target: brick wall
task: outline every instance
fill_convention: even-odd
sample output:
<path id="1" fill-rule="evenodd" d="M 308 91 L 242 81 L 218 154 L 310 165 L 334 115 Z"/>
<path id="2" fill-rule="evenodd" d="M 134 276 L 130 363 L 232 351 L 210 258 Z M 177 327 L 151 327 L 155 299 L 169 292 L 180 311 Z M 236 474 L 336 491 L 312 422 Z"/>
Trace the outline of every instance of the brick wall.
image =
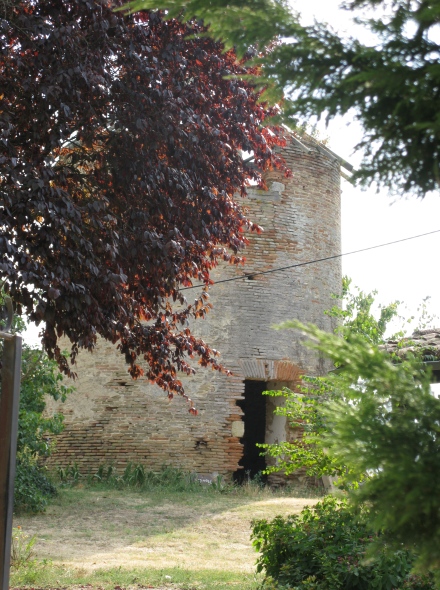
<path id="1" fill-rule="evenodd" d="M 300 373 L 316 375 L 325 373 L 329 367 L 323 358 L 302 346 L 302 336 L 289 330 L 275 331 L 271 326 L 284 320 L 295 318 L 316 324 L 325 330 L 334 330 L 333 320 L 322 313 L 334 304 L 330 294 L 340 291 L 341 279 L 340 258 L 276 273 L 256 276 L 213 286 L 210 292 L 214 308 L 207 319 L 196 321 L 196 332 L 222 353 L 222 362 L 235 374 L 230 377 L 200 368 L 194 377 L 182 377 L 187 392 L 199 410 L 199 416 L 191 416 L 184 400 L 176 398 L 170 401 L 158 387 L 141 380 L 131 381 L 122 357 L 109 343 L 100 341 L 93 354 L 81 353 L 78 360 L 76 390 L 62 406 L 51 401 L 47 410 L 61 409 L 65 415 L 66 430 L 58 437 L 58 449 L 51 460 L 52 464 L 65 465 L 76 461 L 83 472 L 96 470 L 100 464 L 111 463 L 121 470 L 130 460 L 158 470 L 162 465 L 178 466 L 208 478 L 219 474 L 229 477 L 236 471 L 242 454 L 242 411 L 235 403 L 242 398 L 245 379 L 294 385 Z M 278 173 L 271 173 L 268 179 L 268 191 L 250 190 L 243 204 L 248 209 L 250 218 L 265 229 L 263 235 L 251 234 L 246 267 L 221 266 L 212 274 L 215 280 L 306 262 L 340 253 L 340 174 L 338 161 L 318 150 L 315 143 L 310 141 L 306 152 L 292 144 L 282 152 L 294 175 L 288 180 Z M 267 420 L 267 440 L 274 441 L 285 436 L 286 426 Z M 197 295 L 197 289 L 186 293 L 188 300 Z"/>

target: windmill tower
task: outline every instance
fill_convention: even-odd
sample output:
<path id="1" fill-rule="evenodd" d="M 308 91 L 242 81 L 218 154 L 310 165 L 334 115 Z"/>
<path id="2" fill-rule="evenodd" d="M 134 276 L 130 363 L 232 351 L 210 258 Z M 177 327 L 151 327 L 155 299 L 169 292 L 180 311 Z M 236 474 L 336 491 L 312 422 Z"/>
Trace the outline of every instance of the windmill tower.
<path id="1" fill-rule="evenodd" d="M 264 468 L 265 464 L 254 443 L 283 441 L 291 435 L 284 419 L 273 415 L 274 406 L 281 400 L 261 395 L 264 390 L 296 386 L 300 375 L 323 375 L 331 368 L 322 357 L 302 345 L 302 336 L 289 330 L 275 331 L 273 325 L 292 318 L 314 323 L 328 332 L 334 329 L 334 320 L 323 313 L 334 305 L 331 295 L 341 290 L 341 264 L 339 258 L 327 259 L 340 254 L 340 168 L 350 166 L 315 140 L 292 138 L 282 154 L 293 173 L 291 179 L 272 171 L 267 178 L 268 191 L 251 188 L 243 203 L 251 220 L 265 228 L 263 234 L 251 234 L 244 269 L 225 265 L 215 270 L 213 278 L 216 282 L 209 292 L 214 308 L 206 320 L 196 322 L 196 332 L 221 353 L 221 361 L 234 374 L 230 376 L 202 369 L 194 376 L 181 379 L 199 411 L 199 416 L 189 416 L 183 399 L 168 400 L 160 388 L 141 380 L 131 381 L 121 354 L 110 343 L 100 342 L 92 355 L 83 353 L 78 360 L 76 391 L 65 403 L 56 408 L 65 414 L 66 429 L 58 438 L 58 447 L 50 462 L 61 465 L 77 462 L 82 471 L 95 470 L 104 463 L 123 468 L 128 462 L 141 463 L 154 470 L 168 464 L 194 472 L 203 478 L 212 478 L 219 474 L 229 478 L 248 472 L 252 475 Z"/>

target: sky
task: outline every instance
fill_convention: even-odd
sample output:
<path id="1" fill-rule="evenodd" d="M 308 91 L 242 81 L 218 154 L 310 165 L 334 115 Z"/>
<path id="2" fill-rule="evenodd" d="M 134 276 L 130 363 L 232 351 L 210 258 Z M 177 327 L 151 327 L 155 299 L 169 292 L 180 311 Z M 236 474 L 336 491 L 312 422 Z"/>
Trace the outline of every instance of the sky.
<path id="1" fill-rule="evenodd" d="M 440 327 L 440 274 L 438 270 L 437 254 L 440 250 L 440 232 L 435 234 L 367 252 L 348 256 L 342 258 L 343 273 L 352 278 L 353 283 L 365 291 L 378 290 L 378 300 L 385 304 L 398 299 L 406 304 L 401 309 L 403 314 L 409 316 L 417 314 L 417 308 L 425 297 L 429 296 L 429 310 L 439 318 L 434 324 Z M 375 188 L 364 190 L 351 186 L 347 181 L 342 180 L 342 252 L 348 252 L 429 232 L 440 230 L 440 193 L 430 193 L 422 201 L 410 195 L 406 198 L 396 198 L 383 191 L 377 194 Z M 328 23 L 338 31 L 361 37 L 363 41 L 368 42 L 368 35 L 359 28 L 352 24 L 350 12 L 339 9 L 340 0 L 291 0 L 291 6 L 301 14 L 304 24 L 312 24 L 314 18 Z M 329 139 L 329 147 L 356 167 L 360 161 L 360 154 L 353 154 L 353 148 L 362 137 L 362 129 L 357 122 L 348 118 L 333 121 L 327 129 L 323 123 L 319 127 L 320 133 Z"/>

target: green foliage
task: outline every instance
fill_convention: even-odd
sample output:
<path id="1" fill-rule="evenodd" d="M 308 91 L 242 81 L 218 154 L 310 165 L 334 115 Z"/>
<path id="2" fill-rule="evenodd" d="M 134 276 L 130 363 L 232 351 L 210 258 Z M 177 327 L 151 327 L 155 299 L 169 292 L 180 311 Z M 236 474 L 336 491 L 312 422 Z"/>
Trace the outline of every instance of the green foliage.
<path id="1" fill-rule="evenodd" d="M 25 533 L 20 526 L 13 528 L 11 543 L 11 558 L 10 562 L 11 568 L 17 569 L 22 567 L 30 562 L 34 554 L 34 546 L 37 540 L 35 535 L 31 536 Z"/>
<path id="2" fill-rule="evenodd" d="M 374 344 L 380 344 L 384 342 L 385 333 L 391 321 L 398 316 L 398 309 L 401 302 L 395 301 L 387 305 L 378 304 L 378 317 L 375 316 L 372 309 L 375 304 L 375 300 L 378 292 L 375 290 L 369 293 L 365 293 L 355 286 L 351 286 L 352 280 L 345 275 L 342 280 L 342 294 L 333 298 L 342 300 L 342 306 L 336 305 L 329 310 L 325 312 L 325 314 L 338 319 L 340 323 L 336 332 L 349 342 L 352 334 L 358 334 L 365 338 L 365 340 Z M 391 337 L 395 338 L 403 336 L 403 332 L 399 332 Z"/>
<path id="3" fill-rule="evenodd" d="M 273 491 L 262 483 L 261 477 L 248 478 L 242 485 L 227 481 L 220 475 L 211 481 L 207 479 L 200 478 L 194 473 L 169 466 L 162 466 L 161 471 L 152 471 L 141 464 L 129 463 L 121 473 L 112 465 L 100 465 L 95 473 L 83 473 L 76 462 L 57 469 L 57 476 L 63 488 L 75 488 L 79 484 L 89 489 L 100 488 L 104 489 L 133 490 L 141 492 L 165 494 L 197 493 L 210 494 L 216 494 L 248 497 L 253 496 L 258 497 L 266 491 L 270 496 Z M 297 486 L 283 488 L 282 493 L 290 497 L 316 497 L 317 490 Z"/>
<path id="4" fill-rule="evenodd" d="M 72 389 L 63 385 L 63 379 L 57 367 L 56 362 L 49 360 L 45 354 L 24 344 L 22 359 L 22 377 L 20 395 L 19 421 L 17 445 L 17 457 L 15 487 L 15 509 L 19 511 L 27 511 L 36 512 L 44 510 L 51 496 L 56 493 L 56 489 L 49 479 L 45 468 L 41 462 L 50 455 L 53 445 L 50 436 L 61 432 L 63 428 L 63 417 L 60 413 L 49 417 L 43 414 L 45 407 L 45 396 L 49 396 L 56 400 L 64 400 L 66 396 Z"/>
<path id="5" fill-rule="evenodd" d="M 429 328 L 433 328 L 436 324 L 438 326 L 439 318 L 436 314 L 432 312 L 429 306 L 430 296 L 426 296 L 422 301 L 417 308 L 417 330 L 424 330 Z M 411 317 L 409 322 L 415 318 Z"/>
<path id="6" fill-rule="evenodd" d="M 324 378 L 304 377 L 302 386 L 297 393 L 285 388 L 280 391 L 266 391 L 264 394 L 277 397 L 282 396 L 286 399 L 283 406 L 277 406 L 274 413 L 277 415 L 286 417 L 292 430 L 295 434 L 295 438 L 274 444 L 263 444 L 259 445 L 265 452 L 266 456 L 276 459 L 276 463 L 268 467 L 264 473 L 272 473 L 280 471 L 289 475 L 304 467 L 308 476 L 319 477 L 323 475 L 343 475 L 346 471 L 346 466 L 327 453 L 325 449 L 317 443 L 322 435 L 328 431 L 327 421 L 322 412 L 322 403 L 336 395 L 332 388 L 331 380 Z"/>
<path id="7" fill-rule="evenodd" d="M 438 65 L 439 46 L 431 32 L 437 25 L 440 6 L 439 0 L 424 0 L 420 2 L 397 0 L 390 4 L 383 0 L 372 0 L 364 2 L 350 2 L 348 8 L 378 6 L 386 9 L 386 17 L 364 20 L 362 24 L 373 33 L 376 41 L 368 46 L 353 38 L 346 40 L 333 32 L 324 22 L 308 27 L 298 27 L 291 43 L 275 48 L 265 72 L 268 77 L 276 80 L 278 85 L 289 89 L 292 100 L 287 109 L 294 117 L 324 116 L 328 119 L 351 112 L 363 125 L 364 137 L 356 148 L 363 150 L 364 156 L 361 168 L 354 176 L 367 186 L 373 180 L 393 191 L 407 192 L 411 190 L 422 196 L 428 191 L 437 189 L 439 185 L 440 123 L 438 116 L 438 87 L 440 79 L 440 69 Z"/>
<path id="8" fill-rule="evenodd" d="M 313 326 L 306 326 L 290 321 L 289 326 L 300 329 L 312 338 L 311 346 L 343 366 L 343 371 L 330 377 L 334 387 L 340 393 L 337 397 L 322 406 L 322 412 L 328 424 L 328 432 L 323 434 L 317 442 L 337 461 L 347 466 L 346 481 L 355 482 L 362 477 L 368 476 L 361 486 L 350 492 L 350 497 L 356 505 L 369 504 L 370 516 L 375 530 L 382 531 L 390 546 L 418 547 L 418 567 L 440 569 L 440 401 L 430 393 L 430 374 L 416 357 L 394 364 L 387 354 L 356 334 L 349 343 L 338 337 L 321 331 Z"/>
<path id="9" fill-rule="evenodd" d="M 51 442 L 47 435 L 48 433 L 55 434 L 60 433 L 63 427 L 63 417 L 60 413 L 49 417 L 42 414 L 45 408 L 45 396 L 49 396 L 55 400 L 65 401 L 67 394 L 73 390 L 63 384 L 63 376 L 59 373 L 56 363 L 48 359 L 46 355 L 39 350 L 24 345 L 22 359 L 22 377 L 20 393 L 20 405 L 18 447 L 20 451 L 26 450 L 41 457 L 46 457 L 50 454 Z"/>
<path id="10" fill-rule="evenodd" d="M 276 407 L 275 414 L 286 417 L 290 426 L 297 435 L 293 440 L 283 441 L 276 444 L 266 444 L 260 445 L 267 455 L 276 459 L 276 464 L 267 468 L 268 473 L 282 471 L 288 475 L 304 467 L 307 475 L 318 477 L 324 475 L 338 476 L 342 486 L 347 479 L 347 470 L 352 471 L 343 460 L 328 453 L 321 443 L 321 439 L 329 432 L 328 418 L 323 414 L 323 404 L 337 398 L 344 404 L 348 399 L 335 384 L 334 375 L 324 377 L 304 377 L 301 385 L 295 393 L 286 388 L 281 391 L 267 391 L 266 395 L 286 397 L 284 405 Z M 335 332 L 348 343 L 360 337 L 369 343 L 375 344 L 384 343 L 384 335 L 391 320 L 397 316 L 400 302 L 396 301 L 386 305 L 378 305 L 378 318 L 374 313 L 375 298 L 378 292 L 366 293 L 351 285 L 351 279 L 343 276 L 342 293 L 334 298 L 341 301 L 343 305 L 335 305 L 325 313 L 341 321 Z M 356 484 L 364 478 L 363 474 L 358 474 Z M 337 360 L 334 365 L 339 366 Z"/>
<path id="11" fill-rule="evenodd" d="M 36 458 L 25 454 L 20 454 L 17 458 L 14 500 L 14 508 L 16 512 L 39 512 L 44 511 L 49 501 L 57 492 L 56 488 L 49 479 L 45 468 L 39 465 Z"/>
<path id="12" fill-rule="evenodd" d="M 203 0 L 167 0 L 163 2 L 152 0 L 134 0 L 117 9 L 131 12 L 135 12 L 142 9 L 166 8 L 168 18 L 182 18 L 186 23 L 195 16 L 209 25 L 209 35 L 215 39 L 223 41 L 227 49 L 234 48 L 240 57 L 246 54 L 251 46 L 262 49 L 278 37 L 287 37 L 294 22 L 294 16 L 289 11 L 286 3 L 282 1 L 262 0 L 253 0 L 246 2 L 239 0 L 219 0 L 207 2 Z"/>
<path id="13" fill-rule="evenodd" d="M 70 464 L 66 467 L 58 467 L 57 473 L 61 483 L 65 484 L 74 485 L 78 484 L 81 476 L 77 463 L 76 462 L 72 465 Z M 101 467 L 98 471 L 98 477 L 102 476 Z"/>
<path id="14" fill-rule="evenodd" d="M 397 313 L 397 302 L 382 308 L 378 320 L 371 313 L 375 293 L 349 293 L 350 280 L 345 279 L 343 292 L 348 304 L 341 309 L 335 306 L 329 313 L 345 322 L 336 335 L 323 332 L 313 326 L 305 326 L 297 322 L 285 322 L 281 327 L 298 328 L 312 338 L 311 346 L 332 360 L 339 369 L 324 378 L 307 379 L 299 393 L 286 392 L 286 406 L 278 411 L 287 417 L 292 426 L 303 429 L 303 439 L 266 447 L 267 453 L 277 458 L 277 466 L 271 470 L 282 469 L 289 473 L 305 466 L 309 475 L 338 475 L 337 484 L 349 490 L 349 497 L 358 508 L 368 505 L 371 524 L 376 532 L 381 532 L 380 542 L 396 549 L 417 547 L 417 567 L 439 569 L 440 539 L 440 477 L 436 477 L 440 470 L 440 401 L 430 392 L 430 375 L 420 360 L 426 360 L 426 349 L 420 349 L 420 357 L 392 358 L 376 346 L 383 341 L 386 325 Z M 426 318 L 426 306 L 424 301 L 422 311 Z"/>
<path id="15" fill-rule="evenodd" d="M 268 588 L 282 588 L 296 590 L 338 590 L 342 589 L 363 590 L 394 590 L 402 587 L 423 590 L 433 589 L 432 580 L 427 576 L 424 583 L 419 577 L 410 576 L 413 558 L 407 550 L 400 550 L 390 553 L 380 537 L 376 537 L 368 524 L 368 512 L 365 508 L 361 510 L 354 510 L 345 502 L 328 497 L 312 508 L 306 507 L 301 514 L 287 517 L 276 517 L 273 521 L 261 520 L 254 522 L 252 535 L 254 547 L 261 552 L 257 565 L 258 571 L 264 571 Z M 375 539 L 380 543 L 380 550 L 373 559 L 366 559 L 369 548 Z"/>
<path id="16" fill-rule="evenodd" d="M 183 14 L 185 19 L 195 15 L 209 23 L 214 37 L 241 48 L 270 46 L 270 50 L 256 61 L 262 64 L 262 75 L 254 79 L 255 86 L 266 88 L 265 98 L 278 102 L 285 92 L 284 120 L 295 124 L 314 116 L 324 116 L 328 119 L 351 112 L 360 122 L 365 134 L 357 148 L 365 151 L 361 167 L 353 176 L 366 185 L 374 181 L 394 191 L 406 192 L 411 190 L 421 196 L 439 187 L 440 133 L 440 119 L 438 115 L 438 89 L 440 82 L 439 54 L 440 48 L 435 30 L 440 16 L 440 0 L 392 0 L 354 0 L 346 2 L 346 8 L 353 11 L 359 8 L 383 8 L 386 14 L 380 18 L 357 19 L 373 36 L 375 41 L 366 46 L 356 39 L 339 37 L 325 22 L 304 27 L 284 3 L 270 0 L 212 0 L 208 3 L 201 0 L 136 0 L 130 4 L 131 8 L 152 8 L 171 9 L 174 15 Z M 255 8 L 255 20 L 251 17 Z M 279 37 L 285 42 L 276 42 Z"/>
<path id="17" fill-rule="evenodd" d="M 146 468 L 141 464 L 128 463 L 121 475 L 112 465 L 100 465 L 95 473 L 91 474 L 81 473 L 78 464 L 74 463 L 65 467 L 59 467 L 57 473 L 62 484 L 69 485 L 77 485 L 80 481 L 92 486 L 97 485 L 118 489 L 133 488 L 145 491 L 162 489 L 177 492 L 201 490 L 202 485 L 194 474 L 169 466 L 163 466 L 159 472 L 155 472 Z"/>
<path id="18" fill-rule="evenodd" d="M 131 566 L 127 569 L 119 567 L 93 569 L 77 568 L 71 566 L 56 564 L 46 560 L 33 562 L 27 566 L 11 572 L 11 585 L 15 588 L 85 588 L 105 590 L 114 590 L 114 588 L 161 588 L 185 590 L 230 590 L 235 588 L 241 590 L 261 590 L 260 583 L 256 581 L 253 573 L 215 569 L 201 569 L 197 563 L 193 569 L 176 566 L 165 567 L 158 569 L 150 567 L 135 567 Z"/>
<path id="19" fill-rule="evenodd" d="M 44 352 L 23 343 L 22 352 L 19 417 L 18 425 L 14 506 L 15 510 L 35 512 L 44 510 L 50 498 L 56 494 L 56 489 L 48 477 L 42 463 L 51 453 L 53 446 L 50 436 L 58 434 L 63 430 L 63 418 L 62 414 L 44 415 L 46 405 L 45 396 L 64 401 L 67 395 L 74 388 L 63 386 L 63 377 L 58 370 L 56 362 L 50 360 Z M 18 333 L 25 331 L 26 325 L 22 317 L 13 316 L 12 333 Z M 5 294 L 1 290 L 0 295 L 0 306 L 3 306 Z M 0 357 L 1 359 L 4 342 L 0 339 Z"/>

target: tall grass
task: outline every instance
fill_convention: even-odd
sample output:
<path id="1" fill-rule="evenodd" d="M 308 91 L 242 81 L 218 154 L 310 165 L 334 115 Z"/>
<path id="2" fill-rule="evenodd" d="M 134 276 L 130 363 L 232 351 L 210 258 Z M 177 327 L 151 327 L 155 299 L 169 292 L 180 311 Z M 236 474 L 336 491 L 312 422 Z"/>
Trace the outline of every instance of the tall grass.
<path id="1" fill-rule="evenodd" d="M 259 495 L 264 491 L 271 496 L 273 490 L 265 484 L 259 475 L 253 478 L 246 477 L 241 484 L 225 481 L 221 475 L 210 481 L 200 479 L 196 474 L 170 466 L 163 466 L 160 471 L 152 471 L 141 464 L 129 463 L 121 473 L 112 465 L 102 465 L 93 473 L 82 474 L 76 462 L 64 468 L 59 468 L 57 472 L 58 480 L 63 487 L 72 487 L 80 483 L 87 487 L 106 489 L 133 489 L 146 492 L 165 491 L 169 493 L 178 492 L 203 493 L 215 493 L 239 495 L 253 497 Z M 316 497 L 322 495 L 322 490 L 315 487 L 295 485 L 276 490 L 276 496 L 284 495 L 294 497 Z"/>
<path id="2" fill-rule="evenodd" d="M 100 465 L 96 472 L 85 474 L 80 472 L 78 465 L 75 463 L 65 468 L 59 468 L 57 474 L 59 480 L 62 486 L 74 486 L 80 483 L 88 487 L 97 487 L 111 489 L 136 489 L 142 491 L 168 490 L 170 492 L 199 492 L 207 487 L 200 481 L 196 474 L 188 472 L 169 466 L 164 466 L 158 472 L 147 469 L 144 465 L 140 464 L 129 463 L 121 473 L 112 465 Z M 216 483 L 209 487 L 216 487 Z"/>

